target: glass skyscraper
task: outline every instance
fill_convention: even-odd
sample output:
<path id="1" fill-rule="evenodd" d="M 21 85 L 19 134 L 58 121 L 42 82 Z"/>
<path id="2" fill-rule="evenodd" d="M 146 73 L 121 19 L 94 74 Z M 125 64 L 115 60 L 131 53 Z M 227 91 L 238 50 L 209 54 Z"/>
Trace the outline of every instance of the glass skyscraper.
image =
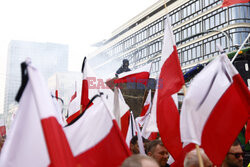
<path id="1" fill-rule="evenodd" d="M 56 72 L 63 72 L 67 71 L 68 65 L 68 56 L 69 50 L 67 45 L 58 44 L 50 43 L 41 43 L 21 41 L 11 41 L 9 45 L 8 53 L 6 79 L 4 111 L 4 118 L 7 120 L 4 120 L 5 124 L 10 118 L 9 112 L 15 108 L 17 104 L 14 99 L 21 83 L 21 72 L 20 65 L 27 57 L 31 58 L 32 64 L 34 66 L 42 73 L 46 80 Z"/>

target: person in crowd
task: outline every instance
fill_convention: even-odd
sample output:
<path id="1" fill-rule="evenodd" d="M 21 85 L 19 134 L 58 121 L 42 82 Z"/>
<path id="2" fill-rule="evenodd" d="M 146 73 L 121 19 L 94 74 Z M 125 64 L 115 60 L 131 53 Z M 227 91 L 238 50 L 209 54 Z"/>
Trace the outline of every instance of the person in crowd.
<path id="1" fill-rule="evenodd" d="M 197 151 L 198 150 L 194 149 L 193 150 L 186 154 L 184 161 L 184 167 L 200 167 L 199 162 L 198 156 L 197 155 Z M 213 165 L 211 161 L 209 159 L 205 153 L 203 149 L 200 149 L 200 152 L 202 159 L 204 167 L 212 167 Z"/>
<path id="2" fill-rule="evenodd" d="M 157 139 L 158 140 L 154 140 L 149 143 L 147 149 L 147 155 L 155 159 L 158 163 L 160 167 L 164 167 L 169 166 L 167 163 L 169 156 L 169 154 L 167 150 L 163 144 L 161 140 Z"/>
<path id="3" fill-rule="evenodd" d="M 116 71 L 116 76 L 117 78 L 118 74 L 122 74 L 120 73 L 131 71 L 129 68 L 129 61 L 127 59 L 123 59 L 123 63 L 121 67 Z"/>
<path id="4" fill-rule="evenodd" d="M 148 156 L 140 154 L 135 154 L 137 155 L 133 155 L 129 157 L 122 163 L 121 167 L 159 167 L 158 163 L 152 158 Z"/>
<path id="5" fill-rule="evenodd" d="M 138 136 L 133 136 L 130 142 L 130 149 L 133 154 L 139 154 L 139 149 L 138 140 Z M 149 143 L 149 140 L 144 138 L 143 136 L 142 138 L 144 146 L 144 149 L 146 153 L 146 144 Z"/>
<path id="6" fill-rule="evenodd" d="M 243 159 L 244 153 L 238 140 L 236 140 L 232 145 L 229 150 L 226 156 L 224 161 L 223 162 L 222 167 L 242 167 L 243 165 Z"/>

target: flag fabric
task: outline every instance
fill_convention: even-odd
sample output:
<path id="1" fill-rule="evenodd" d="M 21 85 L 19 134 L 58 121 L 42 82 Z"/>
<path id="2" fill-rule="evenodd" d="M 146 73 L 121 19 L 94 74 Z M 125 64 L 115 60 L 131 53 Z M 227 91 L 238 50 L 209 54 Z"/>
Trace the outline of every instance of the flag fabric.
<path id="1" fill-rule="evenodd" d="M 87 59 L 85 59 L 83 63 L 83 70 L 82 68 L 83 73 L 82 88 L 81 97 L 81 101 L 80 103 L 82 107 L 82 111 L 84 111 L 86 108 L 88 104 L 90 108 L 94 103 L 90 102 L 91 99 L 96 95 L 101 93 L 101 92 L 105 94 L 105 98 L 103 100 L 109 105 L 107 105 L 110 111 L 114 111 L 114 92 L 107 86 L 103 80 L 103 79 L 97 77 L 97 76 L 93 71 L 89 65 L 87 61 Z M 122 115 L 128 111 L 129 109 L 128 105 L 125 102 L 125 101 L 119 98 L 119 104 L 121 115 Z M 80 110 L 79 115 L 81 112 Z"/>
<path id="2" fill-rule="evenodd" d="M 158 87 L 156 90 L 155 95 L 153 101 L 153 106 L 152 106 L 150 122 L 147 128 L 148 131 L 155 132 L 159 131 L 162 140 L 165 146 L 174 159 L 178 157 L 182 149 L 182 145 L 180 137 L 179 118 L 179 113 L 176 105 L 172 97 L 172 95 L 176 93 L 181 89 L 183 84 L 184 84 L 184 80 L 179 61 L 177 49 L 175 43 L 173 34 L 169 19 L 167 16 L 165 23 L 165 27 L 163 43 L 162 53 L 160 65 L 161 69 L 158 82 Z M 157 127 L 155 126 L 157 122 Z"/>
<path id="3" fill-rule="evenodd" d="M 22 95 L 17 113 L 12 126 L 9 135 L 6 140 L 0 157 L 0 166 L 10 167 L 21 166 L 47 166 L 51 165 L 56 167 L 63 166 L 71 166 L 75 165 L 72 152 L 71 151 L 65 135 L 61 126 L 58 122 L 56 116 L 56 110 L 51 97 L 44 81 L 40 74 L 35 68 L 30 65 L 29 64 L 27 68 L 29 80 Z"/>
<path id="4" fill-rule="evenodd" d="M 6 126 L 4 125 L 2 126 L 0 126 L 0 134 L 1 136 L 5 136 L 6 134 Z"/>
<path id="5" fill-rule="evenodd" d="M 222 6 L 223 7 L 231 6 L 232 5 L 242 3 L 246 3 L 250 2 L 250 0 L 224 0 Z"/>
<path id="6" fill-rule="evenodd" d="M 130 113 L 129 124 L 126 136 L 126 142 L 128 146 L 130 146 L 130 142 L 132 138 L 132 137 L 137 135 L 137 131 L 136 124 L 134 120 L 133 112 L 131 110 Z"/>
<path id="7" fill-rule="evenodd" d="M 81 114 L 80 111 L 80 104 L 81 106 L 80 102 L 81 98 L 80 100 L 80 96 L 76 96 L 75 98 L 71 99 L 69 104 L 68 107 L 68 118 L 66 120 L 68 124 L 70 123 L 75 119 Z M 73 94 L 72 98 L 74 96 Z"/>
<path id="8" fill-rule="evenodd" d="M 98 96 L 94 101 L 93 105 L 87 109 L 83 115 L 76 121 L 72 124 L 63 128 L 66 134 L 70 144 L 73 153 L 76 158 L 77 164 L 84 166 L 120 166 L 124 159 L 131 154 L 126 144 L 124 139 L 121 134 L 120 130 L 114 117 L 112 113 L 108 109 L 106 105 L 103 100 Z M 102 96 L 105 97 L 105 94 Z"/>
<path id="9" fill-rule="evenodd" d="M 144 106 L 142 110 L 140 115 L 141 117 L 145 115 L 147 114 L 145 113 L 149 113 L 151 105 L 151 97 L 152 93 L 151 92 L 151 88 L 148 93 L 147 97 L 145 101 Z"/>
<path id="10" fill-rule="evenodd" d="M 181 134 L 181 138 L 184 143 L 194 143 L 200 145 L 204 150 L 214 165 L 220 165 L 223 161 L 231 145 L 234 141 L 247 121 L 250 110 L 250 93 L 244 82 L 237 71 L 226 56 L 226 54 L 218 57 L 214 60 L 194 78 L 184 99 L 182 109 L 180 120 Z"/>
<path id="11" fill-rule="evenodd" d="M 115 78 L 114 83 L 118 84 L 119 83 L 127 83 L 131 82 L 136 83 L 140 83 L 146 85 L 147 85 L 150 74 L 151 67 L 151 63 L 149 64 L 148 64 L 142 67 L 132 71 L 124 72 L 118 75 L 118 79 L 116 79 Z"/>

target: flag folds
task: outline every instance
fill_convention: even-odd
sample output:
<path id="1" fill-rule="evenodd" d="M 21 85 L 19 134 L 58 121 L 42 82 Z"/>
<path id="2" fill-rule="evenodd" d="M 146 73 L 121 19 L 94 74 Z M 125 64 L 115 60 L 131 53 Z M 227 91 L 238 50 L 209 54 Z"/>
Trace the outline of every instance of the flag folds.
<path id="1" fill-rule="evenodd" d="M 142 67 L 135 70 L 122 73 L 118 75 L 119 78 L 114 80 L 114 83 L 130 83 L 128 82 L 140 83 L 146 85 L 147 85 L 148 80 L 150 75 L 151 66 L 151 62 L 150 64 L 148 64 Z"/>
<path id="2" fill-rule="evenodd" d="M 161 69 L 157 89 L 154 96 L 152 109 L 148 127 L 147 130 L 150 131 L 157 131 L 157 127 L 151 126 L 157 122 L 157 126 L 162 140 L 165 146 L 175 160 L 178 157 L 182 149 L 182 145 L 180 137 L 179 118 L 179 113 L 176 105 L 172 97 L 172 95 L 178 92 L 181 88 L 184 83 L 183 75 L 181 69 L 178 57 L 178 55 L 170 22 L 168 16 L 165 22 L 165 27 L 163 43 L 162 54 L 160 65 Z"/>
<path id="3" fill-rule="evenodd" d="M 234 4 L 242 3 L 246 3 L 250 2 L 250 0 L 224 0 L 222 6 L 222 7 L 226 7 Z"/>
<path id="4" fill-rule="evenodd" d="M 21 98 L 19 107 L 8 137 L 1 153 L 0 160 L 0 166 L 8 167 L 25 166 L 31 166 L 42 167 L 46 166 L 61 167 L 90 166 L 118 166 L 122 163 L 124 159 L 130 155 L 130 152 L 122 136 L 114 117 L 105 104 L 103 98 L 96 98 L 94 104 L 90 108 L 86 110 L 84 115 L 82 115 L 70 125 L 64 128 L 58 123 L 57 112 L 45 83 L 39 72 L 35 68 L 30 65 L 27 66 L 29 79 Z"/>
<path id="5" fill-rule="evenodd" d="M 223 55 L 218 57 L 214 60 L 194 78 L 185 97 L 182 108 L 180 125 L 181 129 L 181 138 L 184 143 L 194 143 L 200 145 L 204 150 L 212 162 L 216 165 L 220 165 L 224 159 L 225 156 L 231 145 L 248 119 L 248 115 L 250 111 L 250 93 L 244 82 L 237 71 L 230 62 L 226 55 Z"/>

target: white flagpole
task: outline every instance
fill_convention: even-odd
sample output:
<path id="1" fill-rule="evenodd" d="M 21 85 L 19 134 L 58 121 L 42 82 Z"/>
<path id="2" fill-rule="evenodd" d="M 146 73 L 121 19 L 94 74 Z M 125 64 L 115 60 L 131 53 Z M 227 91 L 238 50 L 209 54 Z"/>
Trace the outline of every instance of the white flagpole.
<path id="1" fill-rule="evenodd" d="M 237 52 L 231 61 L 231 63 L 233 63 L 235 59 L 241 50 L 244 45 L 247 41 L 250 36 L 250 32 L 247 37 L 244 41 L 241 46 L 238 50 Z"/>

